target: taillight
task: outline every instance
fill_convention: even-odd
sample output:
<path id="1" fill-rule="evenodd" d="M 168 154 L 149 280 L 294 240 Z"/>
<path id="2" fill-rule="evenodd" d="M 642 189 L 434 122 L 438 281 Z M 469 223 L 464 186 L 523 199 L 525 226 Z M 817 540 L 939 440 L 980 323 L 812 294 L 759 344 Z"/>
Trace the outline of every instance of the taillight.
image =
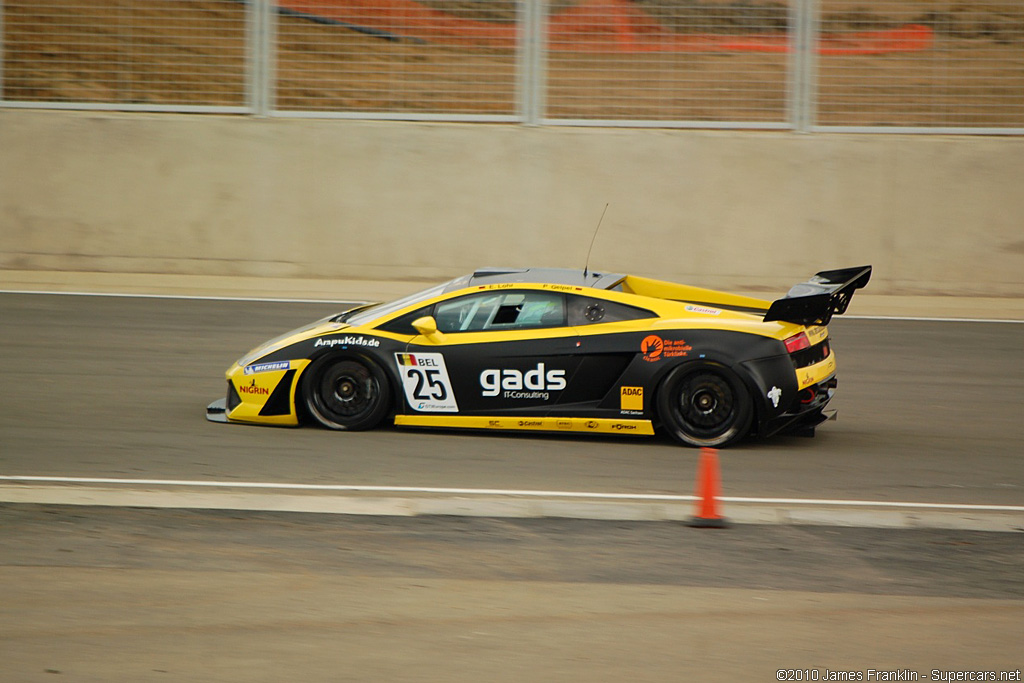
<path id="1" fill-rule="evenodd" d="M 805 332 L 800 332 L 800 333 L 791 337 L 787 338 L 784 342 L 787 349 L 788 353 L 792 354 L 805 349 L 810 348 L 811 344 Z"/>

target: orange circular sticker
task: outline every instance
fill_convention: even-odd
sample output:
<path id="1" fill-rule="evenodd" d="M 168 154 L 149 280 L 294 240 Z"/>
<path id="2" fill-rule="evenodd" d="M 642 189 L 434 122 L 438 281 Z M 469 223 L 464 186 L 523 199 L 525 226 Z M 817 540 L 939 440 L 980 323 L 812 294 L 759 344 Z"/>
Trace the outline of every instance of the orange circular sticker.
<path id="1" fill-rule="evenodd" d="M 664 343 L 662 339 L 655 335 L 649 335 L 642 340 L 640 349 L 643 354 L 644 360 L 653 361 L 660 359 L 664 347 Z"/>

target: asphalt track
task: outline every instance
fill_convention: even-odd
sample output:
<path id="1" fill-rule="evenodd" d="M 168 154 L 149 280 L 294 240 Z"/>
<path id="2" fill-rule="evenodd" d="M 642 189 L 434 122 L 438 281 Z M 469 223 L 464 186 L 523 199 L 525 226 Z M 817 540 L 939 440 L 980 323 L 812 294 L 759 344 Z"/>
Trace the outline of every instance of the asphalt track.
<path id="1" fill-rule="evenodd" d="M 92 485 L 116 490 L 104 480 L 168 482 L 167 486 L 149 485 L 143 495 L 158 497 L 162 489 L 187 490 L 176 481 L 211 486 L 250 484 L 355 487 L 362 490 L 319 489 L 332 495 L 353 494 L 374 512 L 366 497 L 407 500 L 417 489 L 475 503 L 478 513 L 526 515 L 509 496 L 485 495 L 492 508 L 470 492 L 523 492 L 534 507 L 541 492 L 562 492 L 576 497 L 547 497 L 578 505 L 590 495 L 623 496 L 619 503 L 666 504 L 678 511 L 693 491 L 697 452 L 663 440 L 412 431 L 391 428 L 365 433 L 336 433 L 314 428 L 288 429 L 212 424 L 203 419 L 205 404 L 223 394 L 223 371 L 233 360 L 260 341 L 339 309 L 339 304 L 108 297 L 0 293 L 0 350 L 5 368 L 0 415 L 0 476 L 20 478 L 38 477 L 98 479 Z M 837 319 L 830 326 L 839 361 L 838 421 L 825 424 L 814 438 L 785 437 L 747 443 L 721 452 L 722 493 L 725 499 L 872 502 L 888 505 L 1002 506 L 1011 508 L 1009 528 L 1019 528 L 1024 496 L 1024 423 L 1018 413 L 1024 402 L 1024 324 Z M 54 484 L 48 481 L 0 481 L 5 490 Z M 570 508 L 562 506 L 552 514 L 574 516 Z M 452 512 L 427 506 L 417 512 Z M 199 500 L 196 507 L 219 507 Z"/>
<path id="2" fill-rule="evenodd" d="M 170 490 L 175 501 L 207 484 L 246 483 L 484 489 L 677 496 L 691 492 L 696 453 L 662 440 L 599 439 L 385 430 L 361 434 L 219 425 L 204 420 L 204 405 L 222 393 L 224 367 L 257 342 L 336 309 L 338 305 L 20 294 L 0 294 L 0 475 L 0 538 L 0 680 L 33 681 L 443 681 L 451 683 L 522 681 L 1021 680 L 1024 596 L 1020 534 L 940 529 L 880 529 L 803 525 L 736 525 L 726 530 L 691 529 L 677 523 L 449 516 L 394 517 L 297 514 L 271 511 L 142 509 Z M 1022 500 L 1022 324 L 846 319 L 831 325 L 840 364 L 839 421 L 825 425 L 815 439 L 775 439 L 721 451 L 724 495 L 1020 507 Z M 11 504 L 15 494 L 37 488 L 95 506 Z M 193 486 L 32 482 L 30 477 L 189 481 Z M 316 497 L 349 497 L 357 492 L 320 488 Z M 118 495 L 134 495 L 133 508 L 109 507 Z M 253 504 L 281 503 L 256 488 Z"/>

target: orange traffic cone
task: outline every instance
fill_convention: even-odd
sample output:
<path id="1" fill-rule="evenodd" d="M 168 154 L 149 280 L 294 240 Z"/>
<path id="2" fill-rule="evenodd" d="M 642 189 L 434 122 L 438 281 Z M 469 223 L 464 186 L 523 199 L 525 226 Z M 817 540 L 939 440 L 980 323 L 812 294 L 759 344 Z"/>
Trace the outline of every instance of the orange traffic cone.
<path id="1" fill-rule="evenodd" d="M 728 528 L 728 522 L 720 513 L 718 509 L 718 500 L 720 493 L 720 482 L 717 449 L 705 447 L 701 449 L 696 486 L 696 514 L 687 521 L 687 526 L 702 528 Z"/>

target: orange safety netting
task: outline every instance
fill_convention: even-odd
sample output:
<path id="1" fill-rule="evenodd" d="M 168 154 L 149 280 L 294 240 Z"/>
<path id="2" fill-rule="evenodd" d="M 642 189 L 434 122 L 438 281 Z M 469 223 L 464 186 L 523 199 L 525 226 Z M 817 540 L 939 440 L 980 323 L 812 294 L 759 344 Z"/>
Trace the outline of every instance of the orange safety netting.
<path id="1" fill-rule="evenodd" d="M 787 34 L 678 34 L 669 29 L 628 0 L 586 0 L 553 16 L 548 21 L 548 49 L 563 51 L 614 53 L 736 51 L 771 52 L 790 52 L 792 45 Z M 519 31 L 515 25 L 493 23 L 464 18 L 427 7 L 414 0 L 278 0 L 279 6 L 287 12 L 344 25 L 354 29 L 391 38 L 410 38 L 443 45 L 468 45 L 504 49 L 515 49 Z M 825 55 L 860 55 L 924 50 L 932 45 L 933 34 L 931 28 L 920 25 L 905 25 L 896 29 L 827 34 L 820 37 L 816 52 Z"/>

